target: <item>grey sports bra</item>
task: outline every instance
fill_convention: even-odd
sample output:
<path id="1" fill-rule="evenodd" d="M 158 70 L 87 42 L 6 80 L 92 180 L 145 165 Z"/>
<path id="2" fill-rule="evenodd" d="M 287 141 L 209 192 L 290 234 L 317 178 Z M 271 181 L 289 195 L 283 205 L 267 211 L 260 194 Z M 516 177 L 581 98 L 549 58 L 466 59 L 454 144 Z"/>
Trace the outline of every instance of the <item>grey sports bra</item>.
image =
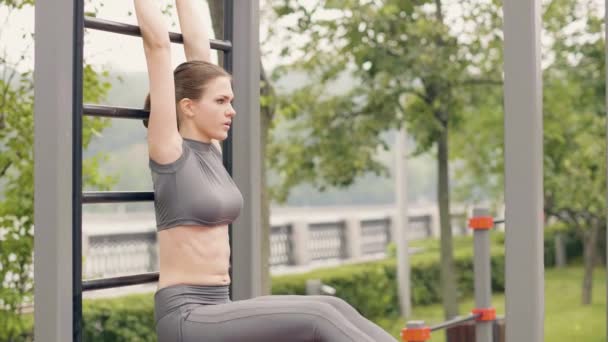
<path id="1" fill-rule="evenodd" d="M 150 159 L 149 164 L 152 176 L 155 197 L 154 204 L 158 231 L 181 225 L 194 225 L 213 226 L 229 224 L 237 218 L 243 206 L 243 197 L 222 163 L 221 151 L 213 144 L 184 138 L 182 147 L 183 151 L 181 156 L 174 162 L 167 164 L 160 164 Z"/>

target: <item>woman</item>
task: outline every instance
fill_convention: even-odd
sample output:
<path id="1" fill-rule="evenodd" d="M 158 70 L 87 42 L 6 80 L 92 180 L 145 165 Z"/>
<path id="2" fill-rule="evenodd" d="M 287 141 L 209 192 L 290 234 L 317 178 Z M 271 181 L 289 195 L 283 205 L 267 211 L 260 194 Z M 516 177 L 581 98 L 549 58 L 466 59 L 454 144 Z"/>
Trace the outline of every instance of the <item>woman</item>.
<path id="1" fill-rule="evenodd" d="M 176 0 L 187 61 L 171 71 L 171 46 L 161 12 L 152 0 L 134 0 L 137 20 L 141 29 L 150 82 L 150 94 L 145 104 L 151 113 L 147 124 L 150 165 L 155 194 L 155 206 L 160 254 L 160 275 L 158 289 L 155 295 L 155 322 L 159 342 L 192 341 L 252 342 L 265 341 L 396 341 L 390 335 L 363 317 L 342 299 L 328 296 L 267 296 L 233 302 L 229 298 L 229 263 L 230 249 L 227 225 L 236 218 L 243 205 L 243 197 L 223 166 L 219 141 L 226 139 L 230 125 L 236 113 L 230 102 L 234 99 L 230 75 L 220 67 L 210 63 L 210 49 L 208 35 L 201 22 L 202 14 L 199 7 L 194 5 L 201 0 Z"/>

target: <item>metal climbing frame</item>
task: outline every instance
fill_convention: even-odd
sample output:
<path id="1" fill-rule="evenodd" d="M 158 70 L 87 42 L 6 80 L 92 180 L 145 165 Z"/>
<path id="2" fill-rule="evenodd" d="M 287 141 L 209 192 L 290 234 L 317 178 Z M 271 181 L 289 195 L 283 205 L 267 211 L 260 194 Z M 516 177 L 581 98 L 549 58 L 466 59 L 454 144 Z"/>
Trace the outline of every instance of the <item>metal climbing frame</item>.
<path id="1" fill-rule="evenodd" d="M 544 273 L 543 250 L 543 159 L 542 88 L 540 42 L 541 15 L 540 0 L 529 1 L 504 1 L 504 91 L 505 119 L 504 123 L 505 155 L 505 218 L 507 223 L 505 247 L 505 296 L 506 338 L 508 342 L 522 341 L 539 342 L 544 341 Z"/>
<path id="2" fill-rule="evenodd" d="M 107 279 L 82 280 L 82 204 L 153 200 L 153 192 L 82 192 L 82 115 L 143 120 L 149 113 L 138 109 L 108 107 L 83 103 L 83 37 L 85 28 L 141 37 L 138 26 L 85 17 L 83 0 L 38 0 L 35 9 L 35 139 L 34 143 L 35 165 L 35 227 L 35 339 L 41 341 L 82 341 L 82 291 L 154 282 L 158 280 L 158 273 L 141 274 Z M 225 41 L 211 41 L 212 48 L 224 51 L 224 66 L 233 76 L 233 86 L 236 96 L 234 104 L 237 112 L 231 133 L 223 145 L 224 164 L 241 190 L 246 204 L 238 219 L 230 227 L 231 255 L 231 298 L 236 299 L 250 298 L 261 293 L 260 221 L 260 191 L 259 58 L 259 4 L 257 0 L 224 0 Z M 184 43 L 181 34 L 169 33 L 173 43 Z"/>
<path id="3" fill-rule="evenodd" d="M 503 2 L 504 24 L 504 97 L 505 118 L 504 122 L 505 152 L 505 221 L 509 223 L 506 230 L 505 253 L 506 283 L 505 300 L 506 338 L 508 342 L 526 341 L 531 342 L 540 342 L 544 340 L 544 271 L 543 246 L 543 145 L 541 56 L 540 52 L 541 0 Z M 414 323 L 413 328 L 420 328 Z"/>
<path id="4" fill-rule="evenodd" d="M 469 315 L 462 317 L 457 317 L 430 327 L 426 325 L 424 321 L 408 321 L 406 327 L 402 329 L 401 336 L 403 342 L 423 342 L 431 340 L 431 332 L 458 326 L 470 321 L 475 321 L 475 340 L 479 342 L 490 342 L 494 341 L 493 330 L 493 325 L 496 319 L 496 312 L 492 304 L 490 237 L 489 235 L 490 231 L 496 224 L 504 222 L 504 220 L 496 220 L 489 215 L 489 211 L 484 208 L 475 208 L 473 211 L 473 216 L 469 221 L 468 225 L 474 232 L 474 286 L 475 302 L 476 308 L 473 309 Z M 447 339 L 453 338 L 454 336 L 447 335 Z"/>
<path id="5" fill-rule="evenodd" d="M 505 194 L 506 214 L 505 221 L 509 224 L 506 230 L 505 254 L 506 260 L 506 289 L 505 298 L 506 338 L 508 342 L 524 341 L 533 342 L 541 342 L 544 338 L 544 271 L 543 248 L 543 159 L 542 88 L 540 42 L 541 13 L 540 0 L 503 2 L 504 24 L 504 97 L 505 118 L 504 122 L 505 152 Z M 419 327 L 414 323 L 414 329 Z"/>

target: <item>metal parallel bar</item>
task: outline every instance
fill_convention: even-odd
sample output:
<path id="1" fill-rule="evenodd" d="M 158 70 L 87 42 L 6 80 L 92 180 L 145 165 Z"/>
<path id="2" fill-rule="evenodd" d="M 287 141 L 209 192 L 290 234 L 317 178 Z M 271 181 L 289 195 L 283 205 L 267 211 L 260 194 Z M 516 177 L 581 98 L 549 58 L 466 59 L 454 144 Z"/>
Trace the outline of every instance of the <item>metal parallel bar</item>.
<path id="1" fill-rule="evenodd" d="M 477 319 L 480 315 L 481 314 L 472 314 L 467 316 L 461 317 L 457 317 L 451 320 L 446 321 L 432 326 L 430 328 L 431 331 L 435 331 L 443 329 L 447 329 L 451 327 L 456 326 L 469 321 L 473 321 Z"/>
<path id="2" fill-rule="evenodd" d="M 496 225 L 497 224 L 501 224 L 505 223 L 505 219 L 501 219 L 497 220 L 495 220 L 492 222 Z"/>
<path id="3" fill-rule="evenodd" d="M 83 203 L 87 204 L 112 203 L 132 202 L 153 201 L 154 199 L 154 192 L 113 192 L 109 191 L 107 192 L 85 192 L 83 195 Z"/>
<path id="4" fill-rule="evenodd" d="M 73 50 L 72 69 L 73 73 L 72 82 L 72 134 L 72 196 L 72 256 L 82 255 L 82 203 L 108 203 L 134 201 L 152 201 L 154 197 L 154 192 L 82 192 L 82 122 L 83 110 L 87 115 L 117 118 L 142 119 L 148 118 L 149 112 L 144 110 L 93 105 L 82 106 L 83 81 L 82 77 L 83 55 L 83 45 L 84 27 L 114 33 L 136 36 L 141 36 L 141 29 L 137 26 L 84 16 L 84 5 L 83 0 L 74 1 L 73 14 L 74 21 L 72 29 L 75 33 L 72 42 Z M 72 306 L 73 310 L 72 323 L 72 341 L 82 341 L 82 291 L 87 291 L 148 283 L 158 281 L 159 276 L 158 272 L 111 278 L 82 281 L 82 266 L 80 257 L 72 257 Z M 232 70 L 232 43 L 227 41 L 210 40 L 211 48 L 227 52 L 228 70 Z M 229 27 L 228 32 L 232 37 L 233 13 L 233 4 L 232 0 L 226 0 L 225 26 Z M 170 42 L 183 43 L 183 37 L 180 33 L 169 32 Z M 231 174 L 232 159 L 231 142 L 231 136 L 228 142 L 227 167 Z M 56 324 L 53 336 L 58 336 L 64 324 Z M 43 329 L 37 329 L 37 336 L 44 336 Z"/>
<path id="5" fill-rule="evenodd" d="M 115 118 L 134 119 L 141 120 L 149 118 L 149 111 L 140 109 L 120 107 L 106 106 L 101 105 L 85 104 L 83 107 L 83 114 L 89 116 L 93 116 Z"/>
<path id="6" fill-rule="evenodd" d="M 542 23 L 541 0 L 503 2 L 504 20 L 504 97 L 505 195 L 506 219 L 509 223 L 505 240 L 506 262 L 505 276 L 506 282 L 505 290 L 506 330 L 506 342 L 540 342 L 544 340 L 544 313 L 545 307 L 544 288 L 543 233 L 543 140 L 541 47 L 540 36 Z"/>
<path id="7" fill-rule="evenodd" d="M 487 309 L 492 307 L 491 271 L 490 252 L 490 231 L 485 229 L 474 229 L 474 288 L 475 304 L 477 309 Z M 480 321 L 475 325 L 476 333 L 476 342 L 492 342 L 492 337 L 493 321 Z M 474 208 L 473 213 L 473 217 L 481 217 L 490 215 L 486 208 Z"/>
<path id="8" fill-rule="evenodd" d="M 133 36 L 137 36 L 141 37 L 141 31 L 139 26 L 123 23 L 97 18 L 87 16 L 84 20 L 85 28 L 114 33 Z M 210 44 L 211 48 L 222 51 L 230 51 L 232 48 L 232 43 L 228 41 L 215 40 L 211 39 Z M 183 35 L 175 32 L 169 32 L 170 41 L 174 43 L 179 43 L 183 44 Z"/>
<path id="9" fill-rule="evenodd" d="M 83 291 L 89 291 L 113 288 L 120 287 L 150 283 L 158 281 L 159 277 L 159 272 L 151 272 L 153 273 L 148 273 L 133 275 L 99 279 L 90 280 L 86 280 L 82 282 Z"/>

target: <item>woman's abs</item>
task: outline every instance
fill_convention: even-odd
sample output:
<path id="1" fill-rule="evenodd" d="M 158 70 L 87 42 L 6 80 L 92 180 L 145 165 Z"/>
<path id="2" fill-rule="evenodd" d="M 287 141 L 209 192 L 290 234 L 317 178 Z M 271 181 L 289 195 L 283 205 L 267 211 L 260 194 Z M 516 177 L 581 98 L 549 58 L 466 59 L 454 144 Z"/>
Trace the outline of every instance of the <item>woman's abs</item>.
<path id="1" fill-rule="evenodd" d="M 160 255 L 160 274 L 158 288 L 179 284 L 202 285 L 226 285 L 230 283 L 229 270 L 230 249 L 228 231 L 228 225 L 214 227 L 194 226 L 182 226 L 160 231 L 158 236 Z"/>

